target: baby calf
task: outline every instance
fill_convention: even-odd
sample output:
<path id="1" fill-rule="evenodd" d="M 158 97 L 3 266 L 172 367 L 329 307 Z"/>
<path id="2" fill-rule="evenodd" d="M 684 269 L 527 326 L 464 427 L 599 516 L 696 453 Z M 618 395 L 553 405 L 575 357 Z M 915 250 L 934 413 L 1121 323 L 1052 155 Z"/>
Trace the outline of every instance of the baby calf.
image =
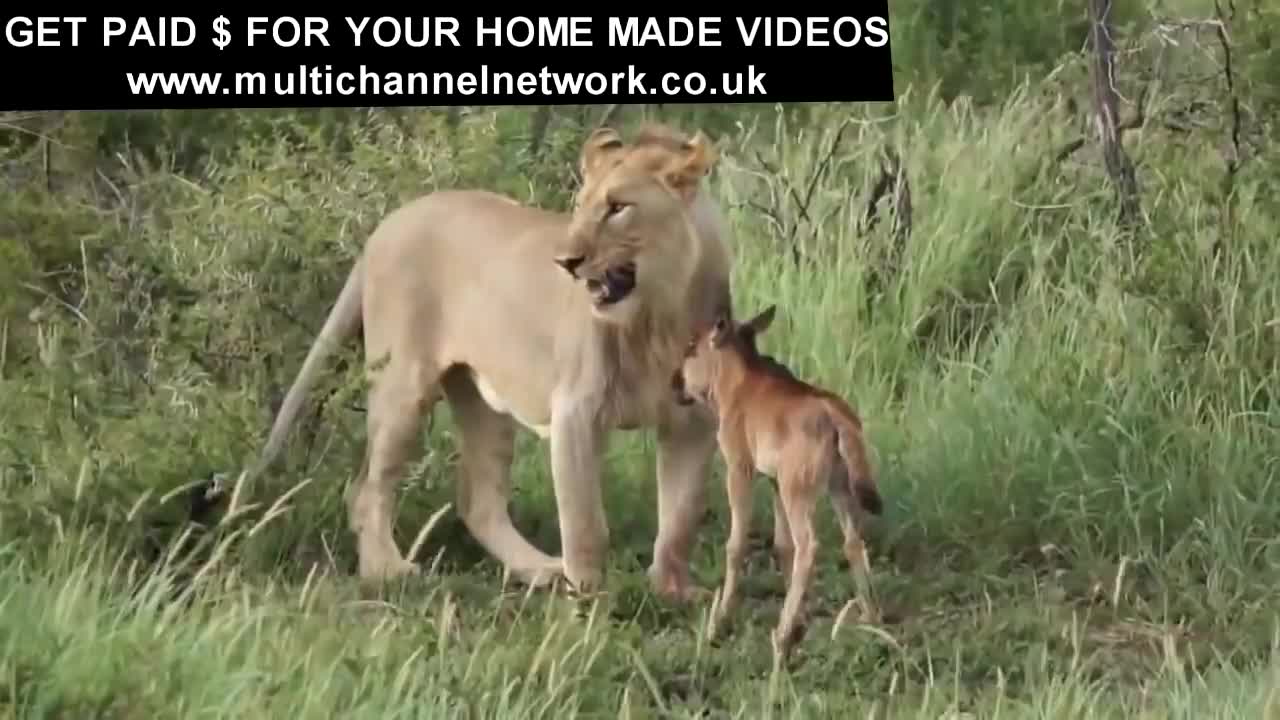
<path id="1" fill-rule="evenodd" d="M 682 404 L 702 403 L 719 416 L 718 442 L 727 466 L 727 485 L 731 524 L 726 550 L 726 571 L 720 606 L 713 623 L 717 628 L 737 602 L 737 587 L 746 549 L 752 501 L 752 477 L 758 471 L 774 480 L 774 541 L 776 558 L 788 588 L 772 639 L 776 659 L 785 659 L 797 640 L 797 618 L 811 577 L 817 544 L 813 522 L 819 494 L 826 486 L 844 537 L 843 550 L 867 609 L 877 613 L 870 589 L 868 561 L 860 529 L 863 511 L 879 516 L 883 503 L 866 457 L 859 417 L 840 397 L 798 379 L 782 364 L 757 350 L 755 339 L 773 320 L 776 308 L 772 305 L 745 323 L 736 324 L 723 315 L 709 330 L 692 340 L 680 370 L 673 379 L 673 388 Z"/>

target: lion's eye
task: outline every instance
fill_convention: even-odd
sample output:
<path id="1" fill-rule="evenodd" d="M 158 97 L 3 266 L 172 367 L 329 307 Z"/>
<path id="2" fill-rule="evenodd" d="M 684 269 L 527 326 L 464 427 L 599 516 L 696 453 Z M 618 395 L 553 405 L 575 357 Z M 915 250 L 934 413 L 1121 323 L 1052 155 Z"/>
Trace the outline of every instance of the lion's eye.
<path id="1" fill-rule="evenodd" d="M 615 201 L 608 204 L 607 211 L 607 215 L 611 217 L 616 215 L 624 209 L 627 205 Z"/>
<path id="2" fill-rule="evenodd" d="M 555 262 L 573 277 L 577 278 L 577 269 L 585 260 L 585 256 L 573 256 L 556 258 Z"/>

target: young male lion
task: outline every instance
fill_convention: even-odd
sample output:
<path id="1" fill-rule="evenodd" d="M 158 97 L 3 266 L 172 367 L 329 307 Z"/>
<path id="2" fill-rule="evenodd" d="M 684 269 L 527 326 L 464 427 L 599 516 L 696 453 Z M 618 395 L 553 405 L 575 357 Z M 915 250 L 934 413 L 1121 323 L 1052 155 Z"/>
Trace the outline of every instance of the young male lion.
<path id="1" fill-rule="evenodd" d="M 579 155 L 583 180 L 572 215 L 548 211 L 480 190 L 437 191 L 392 212 L 374 231 L 280 409 L 254 475 L 275 460 L 325 357 L 363 325 L 367 364 L 384 363 L 371 375 L 365 459 L 348 500 L 351 530 L 357 535 L 360 577 L 369 580 L 393 578 L 415 569 L 393 540 L 394 491 L 406 462 L 412 458 L 423 418 L 442 399 L 449 401 L 460 439 L 461 459 L 456 488 L 458 512 L 475 538 L 518 579 L 541 586 L 561 575 L 582 592 L 597 589 L 602 580 L 608 532 L 600 485 L 601 461 L 606 434 L 617 429 L 657 428 L 658 531 L 649 576 L 659 594 L 689 598 L 688 550 L 702 506 L 704 478 L 715 444 L 713 417 L 674 402 L 668 387 L 690 333 L 730 306 L 730 249 L 721 237 L 718 207 L 702 184 L 717 156 L 701 132 L 689 140 L 665 128 L 649 128 L 627 144 L 611 128 L 594 131 Z M 562 542 L 560 558 L 533 547 L 511 522 L 507 508 L 516 425 L 531 429 L 549 442 Z"/>

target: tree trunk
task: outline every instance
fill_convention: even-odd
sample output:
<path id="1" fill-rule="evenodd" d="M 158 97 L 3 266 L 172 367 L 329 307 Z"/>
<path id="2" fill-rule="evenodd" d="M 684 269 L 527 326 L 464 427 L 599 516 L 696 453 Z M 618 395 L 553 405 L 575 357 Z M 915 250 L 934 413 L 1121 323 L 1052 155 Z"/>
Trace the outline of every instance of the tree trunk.
<path id="1" fill-rule="evenodd" d="M 1113 0 L 1088 0 L 1090 27 L 1090 39 L 1093 51 L 1091 70 L 1096 126 L 1107 172 L 1116 188 L 1120 207 L 1121 223 L 1128 224 L 1137 219 L 1140 209 L 1135 169 L 1122 144 L 1119 125 L 1113 61 L 1115 52 L 1110 15 Z"/>

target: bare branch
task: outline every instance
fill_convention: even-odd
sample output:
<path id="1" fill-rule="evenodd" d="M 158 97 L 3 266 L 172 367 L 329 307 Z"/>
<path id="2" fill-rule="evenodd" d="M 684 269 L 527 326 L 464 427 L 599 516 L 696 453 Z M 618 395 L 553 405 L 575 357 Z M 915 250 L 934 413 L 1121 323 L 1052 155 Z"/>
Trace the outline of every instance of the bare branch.
<path id="1" fill-rule="evenodd" d="M 1062 163 L 1078 150 L 1084 146 L 1085 142 L 1085 138 L 1079 137 L 1066 144 L 1055 153 L 1054 162 L 1056 164 Z"/>
<path id="2" fill-rule="evenodd" d="M 896 255 L 900 253 L 911 232 L 913 211 L 912 195 L 908 178 L 896 153 L 891 148 L 887 151 L 892 154 L 892 159 L 895 169 L 895 187 L 894 224 L 893 228 L 895 255 L 893 262 L 896 266 Z"/>
<path id="3" fill-rule="evenodd" d="M 747 206 L 759 212 L 766 217 L 779 235 L 785 234 L 785 225 L 779 217 L 774 209 L 766 207 L 754 201 L 748 201 Z"/>
<path id="4" fill-rule="evenodd" d="M 861 232 L 865 233 L 875 226 L 879 219 L 877 209 L 879 202 L 888 192 L 890 187 L 893 183 L 893 175 L 882 159 L 880 166 L 880 172 L 875 183 L 869 193 L 863 218 Z"/>
<path id="5" fill-rule="evenodd" d="M 902 169 L 900 157 L 892 147 L 884 147 L 880 163 L 880 173 L 869 194 L 860 232 L 866 233 L 878 223 L 879 217 L 878 208 L 880 201 L 892 191 L 893 195 L 894 219 L 893 233 L 901 239 L 910 233 L 912 204 L 910 194 L 910 185 Z"/>
<path id="6" fill-rule="evenodd" d="M 809 224 L 815 234 L 823 223 L 815 223 L 810 211 L 813 197 L 819 182 L 827 173 L 841 144 L 844 135 L 853 119 L 846 119 L 836 131 L 830 143 L 819 159 L 806 181 L 804 191 L 800 192 L 796 186 L 758 151 L 754 151 L 754 157 L 770 178 L 779 183 L 794 209 L 796 219 L 789 222 L 784 221 L 779 211 L 779 202 L 775 195 L 773 201 L 774 209 L 767 209 L 755 203 L 748 204 L 770 219 L 780 239 L 787 245 L 794 261 L 798 264 L 803 257 L 797 239 L 802 222 Z"/>
<path id="7" fill-rule="evenodd" d="M 881 155 L 879 176 L 870 191 L 860 230 L 861 234 L 866 233 L 877 224 L 879 217 L 878 207 L 881 200 L 892 192 L 892 206 L 893 220 L 890 245 L 881 254 L 868 278 L 867 289 L 870 295 L 874 295 L 887 286 L 888 279 L 898 273 L 906 242 L 912 230 L 913 205 L 910 184 L 900 158 L 894 148 L 885 146 Z"/>
<path id="8" fill-rule="evenodd" d="M 536 158 L 540 155 L 542 147 L 552 119 L 552 105 L 539 105 L 531 122 L 530 136 L 528 150 L 530 158 Z"/>
<path id="9" fill-rule="evenodd" d="M 1230 154 L 1227 160 L 1229 182 L 1233 181 L 1235 175 L 1238 171 L 1241 160 L 1240 146 L 1241 116 L 1239 100 L 1236 92 L 1232 56 L 1232 44 L 1227 34 L 1226 25 L 1229 19 L 1223 10 L 1221 0 L 1214 0 L 1215 11 L 1218 21 L 1214 27 L 1222 49 L 1224 66 L 1223 71 L 1227 88 L 1231 119 L 1230 140 Z M 1234 16 L 1234 2 L 1231 6 L 1231 15 Z"/>
<path id="10" fill-rule="evenodd" d="M 826 172 L 850 123 L 850 119 L 846 118 L 837 131 L 825 155 L 820 162 L 815 172 L 812 174 L 801 205 L 801 211 L 805 219 L 809 220 L 807 211 L 818 181 Z"/>
<path id="11" fill-rule="evenodd" d="M 1128 224 L 1136 220 L 1140 209 L 1135 168 L 1123 147 L 1117 114 L 1118 94 L 1115 86 L 1114 57 L 1115 51 L 1109 16 L 1113 0 L 1089 0 L 1090 36 L 1093 51 L 1093 61 L 1091 65 L 1096 130 L 1101 144 L 1107 172 L 1116 188 L 1120 203 L 1121 222 Z"/>
<path id="12" fill-rule="evenodd" d="M 1235 227 L 1235 207 L 1234 202 L 1235 180 L 1242 163 L 1241 142 L 1241 111 L 1239 98 L 1236 89 L 1232 50 L 1232 43 L 1227 32 L 1227 23 L 1234 18 L 1235 10 L 1234 3 L 1230 1 L 1230 14 L 1225 13 L 1220 0 L 1214 0 L 1214 5 L 1216 18 L 1215 32 L 1221 48 L 1223 60 L 1223 76 L 1225 80 L 1230 119 L 1229 143 L 1225 151 L 1226 172 L 1222 180 L 1222 193 L 1223 231 L 1219 237 L 1232 237 Z M 1213 248 L 1215 256 L 1222 250 L 1221 240 L 1216 240 Z"/>

